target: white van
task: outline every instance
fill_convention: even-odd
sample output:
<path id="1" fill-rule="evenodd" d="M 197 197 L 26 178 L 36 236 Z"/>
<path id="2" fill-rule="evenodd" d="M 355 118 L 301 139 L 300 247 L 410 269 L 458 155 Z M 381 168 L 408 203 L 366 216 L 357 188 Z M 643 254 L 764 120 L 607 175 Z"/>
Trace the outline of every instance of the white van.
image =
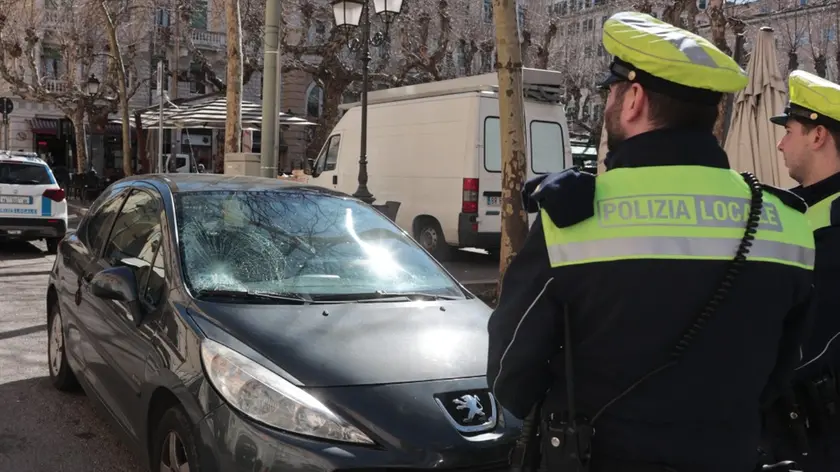
<path id="1" fill-rule="evenodd" d="M 501 218 L 501 157 L 497 74 L 482 75 L 370 92 L 369 96 L 367 137 L 368 187 L 379 205 L 391 200 L 400 204 L 396 222 L 438 259 L 446 259 L 452 247 L 474 247 L 496 252 L 500 246 Z M 555 71 L 524 69 L 524 77 L 528 178 L 570 167 L 572 162 L 565 111 L 559 100 L 563 74 Z M 350 194 L 357 190 L 360 149 L 361 108 L 355 103 L 342 106 L 346 112 L 331 132 L 313 166 L 310 183 Z"/>

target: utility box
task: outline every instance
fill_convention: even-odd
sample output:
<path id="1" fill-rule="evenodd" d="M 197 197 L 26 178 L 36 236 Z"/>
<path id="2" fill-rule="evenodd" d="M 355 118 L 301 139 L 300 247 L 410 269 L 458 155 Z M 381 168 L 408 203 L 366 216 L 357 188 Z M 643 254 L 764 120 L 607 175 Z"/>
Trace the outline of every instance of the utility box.
<path id="1" fill-rule="evenodd" d="M 261 165 L 260 154 L 256 153 L 226 153 L 224 159 L 224 175 L 258 176 L 261 176 Z"/>

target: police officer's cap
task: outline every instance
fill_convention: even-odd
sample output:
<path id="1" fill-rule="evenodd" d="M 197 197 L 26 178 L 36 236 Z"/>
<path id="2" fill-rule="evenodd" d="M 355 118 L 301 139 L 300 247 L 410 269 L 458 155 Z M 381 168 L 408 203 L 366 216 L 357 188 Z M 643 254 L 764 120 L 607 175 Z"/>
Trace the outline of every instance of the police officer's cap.
<path id="1" fill-rule="evenodd" d="M 704 38 L 642 13 L 634 12 L 621 12 L 615 14 L 604 23 L 603 34 L 603 44 L 608 53 L 615 57 L 610 67 L 610 76 L 599 85 L 606 87 L 613 83 L 626 81 L 639 83 L 645 88 L 683 101 L 711 105 L 717 105 L 724 93 L 733 93 L 745 88 L 748 82 L 748 76 L 735 61 Z"/>
<path id="2" fill-rule="evenodd" d="M 825 79 L 801 70 L 794 70 L 789 77 L 789 103 L 783 114 L 771 118 L 771 122 L 780 125 L 785 125 L 788 119 L 792 118 L 803 123 L 818 125 L 822 125 L 833 130 L 840 131 L 840 86 Z"/>

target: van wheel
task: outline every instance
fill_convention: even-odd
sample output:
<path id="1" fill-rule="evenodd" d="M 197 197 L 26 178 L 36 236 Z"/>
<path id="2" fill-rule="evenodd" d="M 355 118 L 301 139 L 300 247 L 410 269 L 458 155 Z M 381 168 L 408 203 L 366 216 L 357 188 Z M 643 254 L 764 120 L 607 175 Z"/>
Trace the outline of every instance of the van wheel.
<path id="1" fill-rule="evenodd" d="M 448 261 L 451 257 L 452 248 L 447 244 L 439 224 L 436 220 L 430 219 L 424 219 L 418 223 L 415 238 L 421 245 L 439 261 Z"/>

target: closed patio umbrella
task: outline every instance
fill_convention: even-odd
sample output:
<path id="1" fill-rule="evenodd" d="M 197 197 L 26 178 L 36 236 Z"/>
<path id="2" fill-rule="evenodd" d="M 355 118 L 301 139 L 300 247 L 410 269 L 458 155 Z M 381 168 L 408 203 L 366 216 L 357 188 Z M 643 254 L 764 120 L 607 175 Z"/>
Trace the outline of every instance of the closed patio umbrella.
<path id="1" fill-rule="evenodd" d="M 789 177 L 782 155 L 776 148 L 778 142 L 784 135 L 784 128 L 772 124 L 769 119 L 784 110 L 787 95 L 784 81 L 777 64 L 777 55 L 772 28 L 762 27 L 758 33 L 747 70 L 750 80 L 746 88 L 736 96 L 731 124 L 724 147 L 728 155 L 731 167 L 737 171 L 754 173 L 761 182 L 785 188 L 793 187 L 797 184 Z"/>

